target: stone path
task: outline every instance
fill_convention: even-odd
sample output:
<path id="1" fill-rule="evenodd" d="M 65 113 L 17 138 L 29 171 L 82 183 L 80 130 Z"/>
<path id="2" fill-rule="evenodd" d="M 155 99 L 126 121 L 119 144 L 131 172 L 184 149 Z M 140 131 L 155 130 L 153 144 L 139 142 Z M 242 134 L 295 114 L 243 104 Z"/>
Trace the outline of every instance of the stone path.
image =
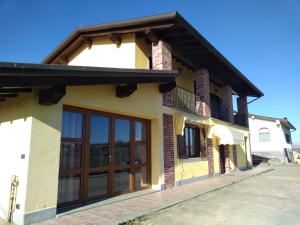
<path id="1" fill-rule="evenodd" d="M 225 175 L 203 181 L 201 181 L 183 186 L 149 194 L 101 206 L 66 215 L 60 216 L 56 218 L 35 224 L 37 225 L 73 225 L 77 224 L 86 225 L 107 225 L 116 224 L 127 221 L 146 214 L 151 213 L 195 197 L 206 193 L 232 184 L 248 178 L 271 170 L 270 168 L 261 167 L 242 172 L 231 175 Z"/>

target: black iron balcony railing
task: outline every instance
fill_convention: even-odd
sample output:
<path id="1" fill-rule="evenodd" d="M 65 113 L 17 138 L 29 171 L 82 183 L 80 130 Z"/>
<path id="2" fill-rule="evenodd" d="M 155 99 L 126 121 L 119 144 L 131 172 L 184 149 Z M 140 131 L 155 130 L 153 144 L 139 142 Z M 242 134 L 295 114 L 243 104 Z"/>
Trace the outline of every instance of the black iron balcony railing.
<path id="1" fill-rule="evenodd" d="M 173 90 L 173 103 L 174 107 L 179 109 L 185 111 L 197 114 L 199 114 L 200 108 L 204 106 L 197 102 L 197 99 L 201 97 L 196 95 L 192 92 L 181 87 L 176 86 Z M 213 94 L 211 94 L 210 99 L 211 117 L 221 120 L 229 122 L 228 114 L 226 112 L 228 111 L 224 105 L 222 103 L 219 97 Z M 248 127 L 247 115 L 243 115 L 237 114 L 234 117 L 234 123 L 241 126 Z"/>
<path id="2" fill-rule="evenodd" d="M 182 110 L 187 111 L 194 113 L 197 113 L 196 102 L 196 95 L 192 92 L 180 87 L 175 87 L 173 90 L 173 103 L 174 107 L 178 108 Z"/>

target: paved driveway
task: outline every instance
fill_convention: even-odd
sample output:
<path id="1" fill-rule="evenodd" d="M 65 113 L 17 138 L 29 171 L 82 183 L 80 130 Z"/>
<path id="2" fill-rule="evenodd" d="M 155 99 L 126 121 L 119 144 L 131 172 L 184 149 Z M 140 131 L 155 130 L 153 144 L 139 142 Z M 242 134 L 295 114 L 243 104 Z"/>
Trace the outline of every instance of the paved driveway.
<path id="1" fill-rule="evenodd" d="M 200 225 L 275 225 L 300 225 L 300 166 L 274 166 L 274 170 L 270 172 L 257 176 L 251 178 L 225 188 L 211 192 L 202 196 L 197 197 L 147 216 L 144 221 L 137 221 L 133 224 L 139 224 L 148 225 L 152 224 L 159 225 L 177 225 L 181 224 Z"/>

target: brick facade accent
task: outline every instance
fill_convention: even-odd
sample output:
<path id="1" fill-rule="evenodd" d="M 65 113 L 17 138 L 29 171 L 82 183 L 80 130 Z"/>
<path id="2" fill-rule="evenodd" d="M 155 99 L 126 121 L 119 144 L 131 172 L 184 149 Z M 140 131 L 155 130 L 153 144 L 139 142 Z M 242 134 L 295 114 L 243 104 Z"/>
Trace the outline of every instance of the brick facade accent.
<path id="1" fill-rule="evenodd" d="M 206 69 L 202 69 L 198 71 L 197 70 L 196 81 L 196 100 L 197 112 L 201 115 L 208 117 L 211 117 L 210 98 L 209 78 L 209 73 Z"/>
<path id="2" fill-rule="evenodd" d="M 157 41 L 159 42 L 153 42 L 152 45 L 152 61 L 153 69 L 158 70 L 172 70 L 172 61 L 171 46 L 167 43 L 161 40 Z M 173 105 L 173 95 L 171 90 L 170 92 L 164 93 L 163 96 L 163 105 L 166 106 L 172 107 Z"/>
<path id="3" fill-rule="evenodd" d="M 168 114 L 163 114 L 163 135 L 164 155 L 164 176 L 166 188 L 173 187 L 175 183 L 175 173 L 174 152 L 174 146 L 173 121 L 173 116 Z"/>
<path id="4" fill-rule="evenodd" d="M 247 96 L 241 96 L 237 98 L 237 102 L 238 116 L 240 124 L 246 127 L 249 127 L 248 116 L 248 111 Z"/>
<path id="5" fill-rule="evenodd" d="M 222 105 L 223 110 L 222 113 L 224 117 L 224 120 L 233 123 L 234 121 L 233 109 L 232 96 L 232 87 L 228 85 L 225 85 L 227 86 L 223 86 L 220 90 L 220 93 Z"/>
<path id="6" fill-rule="evenodd" d="M 230 159 L 230 152 L 229 145 L 225 145 L 225 159 L 226 157 L 225 168 L 226 172 L 229 172 L 231 170 Z"/>
<path id="7" fill-rule="evenodd" d="M 209 176 L 210 178 L 214 177 L 214 164 L 213 147 L 213 140 L 211 138 L 207 138 L 207 150 L 208 164 L 208 168 Z"/>
<path id="8" fill-rule="evenodd" d="M 233 160 L 235 167 L 234 169 L 237 170 L 238 168 L 237 154 L 237 150 L 236 145 L 233 145 Z"/>

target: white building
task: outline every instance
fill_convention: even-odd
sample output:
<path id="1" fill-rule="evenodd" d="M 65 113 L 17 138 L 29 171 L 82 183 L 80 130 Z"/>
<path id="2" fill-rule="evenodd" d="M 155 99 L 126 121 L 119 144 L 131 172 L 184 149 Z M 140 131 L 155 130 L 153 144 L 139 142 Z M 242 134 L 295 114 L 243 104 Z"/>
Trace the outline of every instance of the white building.
<path id="1" fill-rule="evenodd" d="M 251 149 L 253 158 L 254 161 L 262 159 L 279 159 L 283 162 L 289 162 L 293 161 L 293 150 L 292 143 L 291 132 L 297 129 L 289 122 L 287 118 L 283 118 L 283 119 L 249 114 L 249 124 Z"/>

